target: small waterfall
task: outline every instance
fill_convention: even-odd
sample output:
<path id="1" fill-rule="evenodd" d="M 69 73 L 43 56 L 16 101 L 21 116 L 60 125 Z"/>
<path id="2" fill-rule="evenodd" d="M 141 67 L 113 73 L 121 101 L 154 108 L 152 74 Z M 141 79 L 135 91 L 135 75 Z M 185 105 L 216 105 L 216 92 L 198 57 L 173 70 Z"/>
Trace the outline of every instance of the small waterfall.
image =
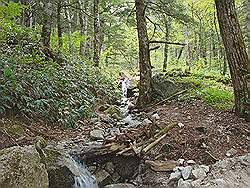
<path id="1" fill-rule="evenodd" d="M 127 94 L 128 86 L 130 83 L 130 81 L 126 78 L 125 78 L 120 81 L 121 83 L 121 88 L 122 96 L 120 110 L 124 118 L 120 121 L 126 125 L 126 127 L 135 126 L 136 126 L 141 123 L 133 116 L 133 115 L 129 113 L 129 108 L 130 98 L 127 97 Z"/>
<path id="2" fill-rule="evenodd" d="M 72 188 L 98 188 L 98 185 L 95 178 L 88 170 L 86 166 L 79 161 L 72 158 L 73 164 L 72 162 L 71 169 L 77 175 L 74 178 L 75 182 Z"/>

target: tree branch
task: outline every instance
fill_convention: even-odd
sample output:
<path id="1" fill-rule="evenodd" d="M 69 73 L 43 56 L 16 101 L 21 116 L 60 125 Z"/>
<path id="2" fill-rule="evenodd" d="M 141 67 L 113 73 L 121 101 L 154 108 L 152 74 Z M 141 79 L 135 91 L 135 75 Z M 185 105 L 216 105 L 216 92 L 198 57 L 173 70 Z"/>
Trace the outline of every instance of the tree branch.
<path id="1" fill-rule="evenodd" d="M 154 47 L 148 50 L 150 51 L 155 50 L 160 48 L 160 46 L 155 46 L 157 47 Z"/>
<path id="2" fill-rule="evenodd" d="M 163 41 L 158 41 L 152 40 L 154 41 L 149 41 L 149 43 L 159 43 L 157 44 L 161 43 L 168 44 L 179 45 L 184 46 L 187 44 L 177 42 L 173 42 Z"/>

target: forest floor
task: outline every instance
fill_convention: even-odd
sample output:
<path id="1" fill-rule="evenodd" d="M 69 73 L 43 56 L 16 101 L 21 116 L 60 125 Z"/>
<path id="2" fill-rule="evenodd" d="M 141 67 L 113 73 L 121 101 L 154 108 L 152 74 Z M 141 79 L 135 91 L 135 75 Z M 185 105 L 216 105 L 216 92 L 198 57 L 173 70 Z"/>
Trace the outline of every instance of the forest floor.
<path id="1" fill-rule="evenodd" d="M 151 159 L 163 159 L 161 158 L 177 160 L 180 158 L 191 160 L 191 159 L 200 164 L 211 164 L 221 159 L 225 158 L 227 151 L 233 148 L 237 151 L 234 155 L 242 155 L 250 151 L 249 137 L 250 137 L 249 123 L 245 122 L 244 119 L 235 116 L 233 112 L 225 110 L 220 110 L 203 103 L 199 99 L 195 102 L 183 102 L 173 103 L 166 105 L 161 105 L 151 108 L 147 108 L 143 115 L 156 113 L 161 117 L 157 122 L 157 126 L 163 128 L 171 123 L 175 123 L 181 127 L 176 126 L 168 132 L 167 137 L 163 140 L 153 149 L 149 152 L 146 158 Z M 94 123 L 87 119 L 82 125 L 74 129 L 60 129 L 56 127 L 47 126 L 43 123 L 37 123 L 30 126 L 16 118 L 0 118 L 0 149 L 16 145 L 24 145 L 33 143 L 37 135 L 42 136 L 49 140 L 53 140 L 57 141 L 64 140 L 84 140 L 89 137 L 89 132 L 95 127 Z M 102 122 L 103 129 L 112 126 Z"/>

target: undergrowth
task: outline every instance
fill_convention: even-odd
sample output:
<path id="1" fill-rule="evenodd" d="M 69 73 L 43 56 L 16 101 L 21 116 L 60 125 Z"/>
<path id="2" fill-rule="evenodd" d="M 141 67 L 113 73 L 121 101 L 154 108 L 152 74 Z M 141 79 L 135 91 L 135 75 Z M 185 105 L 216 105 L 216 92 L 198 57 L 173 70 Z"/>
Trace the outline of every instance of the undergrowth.
<path id="1" fill-rule="evenodd" d="M 174 70 L 170 70 L 165 74 L 168 76 L 172 78 L 177 82 L 182 85 L 189 85 L 189 91 L 185 94 L 179 97 L 178 100 L 181 101 L 190 101 L 200 99 L 207 104 L 208 104 L 220 109 L 229 109 L 233 107 L 234 103 L 234 97 L 233 93 L 232 88 L 230 85 L 230 80 L 228 76 L 218 75 L 212 75 L 208 74 L 196 73 L 194 74 L 189 72 L 187 73 L 184 72 L 180 69 L 172 69 Z"/>
<path id="2" fill-rule="evenodd" d="M 104 101 L 112 103 L 115 98 L 118 94 L 115 83 L 115 76 L 106 68 L 93 68 L 93 66 L 86 62 L 76 55 L 68 56 L 62 53 L 60 54 L 63 58 L 65 62 L 62 64 L 46 56 L 41 49 L 42 48 L 39 42 L 38 31 L 34 28 L 30 29 L 16 24 L 9 20 L 2 20 L 0 31 L 1 32 L 0 47 L 0 116 L 6 115 L 10 112 L 30 120 L 41 120 L 45 122 L 68 127 L 75 127 L 83 119 L 89 117 L 93 114 L 93 106 L 98 101 Z"/>

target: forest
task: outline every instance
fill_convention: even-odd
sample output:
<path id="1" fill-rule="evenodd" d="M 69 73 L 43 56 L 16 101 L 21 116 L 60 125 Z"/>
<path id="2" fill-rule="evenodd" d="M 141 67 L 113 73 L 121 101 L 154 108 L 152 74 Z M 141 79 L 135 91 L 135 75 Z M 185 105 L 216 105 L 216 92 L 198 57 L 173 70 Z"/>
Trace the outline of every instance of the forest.
<path id="1" fill-rule="evenodd" d="M 0 0 L 0 187 L 7 188 L 29 187 L 46 188 L 126 188 L 143 187 L 147 188 L 180 187 L 241 187 L 250 187 L 250 123 L 250 3 L 246 0 L 63 0 Z"/>

